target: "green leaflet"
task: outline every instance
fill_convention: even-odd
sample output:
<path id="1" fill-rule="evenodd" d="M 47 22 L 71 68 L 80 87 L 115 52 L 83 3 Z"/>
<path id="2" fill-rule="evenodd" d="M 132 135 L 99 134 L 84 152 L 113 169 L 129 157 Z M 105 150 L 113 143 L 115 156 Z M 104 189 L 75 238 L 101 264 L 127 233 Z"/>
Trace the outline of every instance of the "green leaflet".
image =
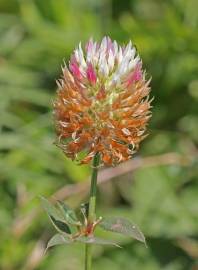
<path id="1" fill-rule="evenodd" d="M 40 195 L 41 202 L 44 209 L 47 213 L 52 223 L 57 230 L 60 231 L 70 234 L 71 234 L 71 231 L 69 227 L 64 221 L 64 220 L 61 215 L 61 214 L 48 200 L 41 196 Z"/>
<path id="2" fill-rule="evenodd" d="M 42 206 L 49 216 L 53 216 L 56 220 L 57 219 L 61 220 L 60 212 L 56 209 L 56 207 L 51 204 L 47 199 L 41 196 L 40 197 L 40 198 Z"/>
<path id="3" fill-rule="evenodd" d="M 57 203 L 60 210 L 65 220 L 68 224 L 79 226 L 81 225 L 80 221 L 78 221 L 77 217 L 74 211 L 67 205 L 63 202 L 62 201 L 58 201 Z"/>
<path id="4" fill-rule="evenodd" d="M 57 245 L 70 244 L 74 241 L 66 235 L 59 234 L 55 234 L 49 241 L 47 245 L 46 250 L 49 248 Z"/>
<path id="5" fill-rule="evenodd" d="M 143 234 L 137 226 L 137 225 L 126 219 L 121 217 L 108 217 L 110 218 L 105 218 L 100 222 L 98 226 L 107 231 L 110 231 L 119 233 L 124 235 L 129 236 L 137 240 L 146 244 L 145 238 Z"/>
<path id="6" fill-rule="evenodd" d="M 61 221 L 56 219 L 52 216 L 50 216 L 50 218 L 52 222 L 52 223 L 58 231 L 60 231 L 64 232 L 68 234 L 71 234 L 71 231 L 68 225 L 65 223 Z"/>

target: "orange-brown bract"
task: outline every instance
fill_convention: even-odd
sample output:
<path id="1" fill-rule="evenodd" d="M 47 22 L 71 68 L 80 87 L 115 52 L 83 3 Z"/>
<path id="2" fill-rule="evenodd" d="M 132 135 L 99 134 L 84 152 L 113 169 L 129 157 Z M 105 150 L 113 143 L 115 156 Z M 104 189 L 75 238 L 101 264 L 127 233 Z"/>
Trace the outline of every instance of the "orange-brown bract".
<path id="1" fill-rule="evenodd" d="M 64 66 L 62 79 L 57 82 L 58 86 L 57 96 L 54 105 L 55 120 L 58 137 L 57 144 L 70 159 L 75 160 L 79 160 L 81 164 L 90 162 L 95 154 L 100 151 L 102 163 L 108 165 L 115 165 L 123 161 L 130 159 L 139 147 L 139 144 L 146 136 L 145 132 L 147 123 L 151 116 L 150 109 L 151 108 L 149 96 L 150 89 L 149 82 L 145 78 L 145 73 L 142 69 L 142 63 L 130 41 L 127 46 L 119 46 L 116 41 L 111 41 L 110 37 L 105 37 L 100 44 L 90 39 L 83 51 L 80 44 L 73 54 L 69 63 L 69 67 Z M 81 152 L 85 153 L 82 156 Z"/>

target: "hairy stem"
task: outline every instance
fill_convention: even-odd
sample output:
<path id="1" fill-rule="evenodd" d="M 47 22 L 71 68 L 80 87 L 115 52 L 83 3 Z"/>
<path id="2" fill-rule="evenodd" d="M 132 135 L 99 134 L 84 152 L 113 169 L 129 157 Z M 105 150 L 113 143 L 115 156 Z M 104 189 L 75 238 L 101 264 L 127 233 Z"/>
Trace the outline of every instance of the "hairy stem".
<path id="1" fill-rule="evenodd" d="M 96 210 L 95 212 L 96 206 L 96 197 L 97 185 L 97 181 L 98 167 L 100 163 L 100 154 L 98 153 L 96 153 L 93 159 L 93 168 L 91 180 L 90 194 L 89 203 L 88 222 L 88 224 L 92 224 L 95 221 L 96 217 Z M 92 258 L 92 248 L 91 244 L 86 244 L 85 249 L 85 270 L 91 270 Z"/>

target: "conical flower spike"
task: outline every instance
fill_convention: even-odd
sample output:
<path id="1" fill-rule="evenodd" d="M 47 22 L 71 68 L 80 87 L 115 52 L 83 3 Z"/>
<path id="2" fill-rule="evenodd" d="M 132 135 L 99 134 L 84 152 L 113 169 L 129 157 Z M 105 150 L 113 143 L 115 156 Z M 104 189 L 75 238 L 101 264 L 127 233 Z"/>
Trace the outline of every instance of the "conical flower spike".
<path id="1" fill-rule="evenodd" d="M 123 161 L 130 159 L 137 150 L 140 142 L 146 137 L 145 131 L 148 121 L 151 118 L 149 92 L 150 92 L 149 83 L 151 81 L 146 81 L 145 73 L 142 69 L 142 62 L 131 42 L 126 46 L 119 46 L 116 41 L 112 41 L 109 37 L 104 37 L 101 43 L 97 43 L 90 39 L 83 50 L 80 43 L 72 55 L 68 66 L 63 66 L 63 76 L 58 82 L 58 87 L 57 96 L 54 105 L 56 128 L 58 136 L 58 140 L 57 144 L 69 158 L 76 160 L 80 160 L 81 163 L 89 163 L 98 151 L 101 155 L 101 163 L 108 165 L 115 165 Z"/>

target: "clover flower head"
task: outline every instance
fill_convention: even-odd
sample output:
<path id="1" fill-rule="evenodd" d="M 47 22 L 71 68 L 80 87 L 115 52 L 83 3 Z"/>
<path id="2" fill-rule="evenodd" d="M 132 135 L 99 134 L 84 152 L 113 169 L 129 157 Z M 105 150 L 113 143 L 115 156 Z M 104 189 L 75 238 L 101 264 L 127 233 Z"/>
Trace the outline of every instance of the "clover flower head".
<path id="1" fill-rule="evenodd" d="M 57 96 L 54 104 L 55 122 L 58 139 L 57 145 L 62 149 L 66 156 L 74 160 L 79 160 L 81 164 L 90 162 L 96 153 L 100 152 L 102 163 L 108 165 L 115 165 L 123 161 L 130 159 L 139 147 L 139 144 L 146 136 L 145 132 L 148 121 L 151 116 L 151 101 L 149 98 L 150 89 L 149 84 L 150 80 L 146 81 L 145 73 L 142 69 L 142 62 L 134 47 L 130 41 L 126 46 L 119 46 L 117 42 L 112 40 L 108 37 L 104 37 L 100 44 L 90 39 L 83 50 L 81 44 L 75 49 L 68 64 L 62 68 L 63 74 L 62 78 L 57 81 L 58 87 Z"/>

